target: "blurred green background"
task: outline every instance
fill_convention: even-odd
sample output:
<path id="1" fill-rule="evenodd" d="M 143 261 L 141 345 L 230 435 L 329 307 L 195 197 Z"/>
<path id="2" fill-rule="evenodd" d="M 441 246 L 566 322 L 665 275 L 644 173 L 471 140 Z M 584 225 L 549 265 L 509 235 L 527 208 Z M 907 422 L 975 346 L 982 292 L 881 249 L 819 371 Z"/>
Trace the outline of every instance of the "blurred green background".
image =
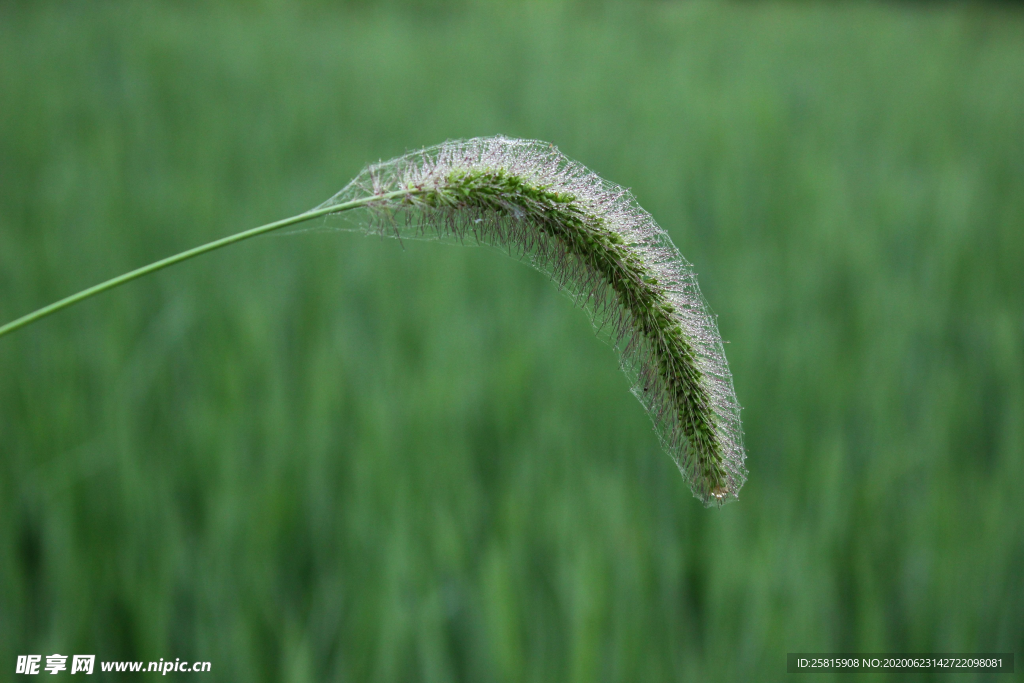
<path id="1" fill-rule="evenodd" d="M 743 412 L 750 476 L 737 504 L 709 511 L 693 499 L 619 370 L 613 350 L 596 339 L 587 320 L 543 275 L 492 250 L 376 239 L 324 229 L 264 238 L 168 270 L 0 340 L 0 680 L 13 680 L 17 654 L 94 653 L 98 660 L 211 660 L 207 681 L 784 681 L 787 651 L 1011 652 L 1024 653 L 1024 12 L 1014 6 L 668 2 L 487 4 L 61 3 L 0 3 L 0 323 L 120 272 L 231 232 L 294 214 L 325 200 L 367 163 L 452 138 L 499 134 L 548 140 L 608 179 L 629 186 L 694 264 L 724 336 Z M 872 680 L 939 680 L 921 673 Z"/>

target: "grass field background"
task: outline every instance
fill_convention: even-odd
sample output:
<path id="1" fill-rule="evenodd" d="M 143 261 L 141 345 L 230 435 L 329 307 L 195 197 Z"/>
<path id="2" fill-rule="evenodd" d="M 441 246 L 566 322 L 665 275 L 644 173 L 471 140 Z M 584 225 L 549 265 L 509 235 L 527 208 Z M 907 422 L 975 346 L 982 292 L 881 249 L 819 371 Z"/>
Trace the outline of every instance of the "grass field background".
<path id="1" fill-rule="evenodd" d="M 595 338 L 587 318 L 543 276 L 493 250 L 375 239 L 329 229 L 266 237 L 163 272 L 0 340 L 0 680 L 13 680 L 16 654 L 96 654 L 98 660 L 209 660 L 213 672 L 177 677 L 208 681 L 783 681 L 788 651 L 1013 652 L 1024 667 L 1024 13 L 1004 5 L 748 4 L 644 2 L 627 5 L 531 4 L 460 8 L 160 3 L 0 4 L 0 323 L 121 272 L 199 243 L 311 208 L 343 186 L 365 163 L 452 138 L 497 134 L 542 139 L 635 193 L 695 266 L 724 338 L 743 412 L 750 476 L 737 504 L 707 511 L 692 497 L 618 369 L 614 351 Z M 945 680 L 925 673 L 878 680 Z"/>

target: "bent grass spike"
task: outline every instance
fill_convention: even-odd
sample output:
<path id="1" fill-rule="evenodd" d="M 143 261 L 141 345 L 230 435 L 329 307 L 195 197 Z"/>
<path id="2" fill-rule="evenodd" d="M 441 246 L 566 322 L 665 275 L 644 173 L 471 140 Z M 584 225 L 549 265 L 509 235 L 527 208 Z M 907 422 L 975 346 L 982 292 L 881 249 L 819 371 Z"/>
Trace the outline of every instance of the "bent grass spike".
<path id="1" fill-rule="evenodd" d="M 708 507 L 735 499 L 746 477 L 739 408 L 718 330 L 697 285 L 696 276 L 664 231 L 624 188 L 606 181 L 546 143 L 494 137 L 449 142 L 367 167 L 338 194 L 311 211 L 208 243 L 104 282 L 0 327 L 0 337 L 75 303 L 181 261 L 290 225 L 359 208 L 370 211 L 368 230 L 398 237 L 431 237 L 496 246 L 530 262 L 562 286 L 576 302 L 590 312 L 594 324 L 620 353 L 620 364 L 632 382 L 632 390 L 652 418 L 658 436 L 697 496 Z"/>

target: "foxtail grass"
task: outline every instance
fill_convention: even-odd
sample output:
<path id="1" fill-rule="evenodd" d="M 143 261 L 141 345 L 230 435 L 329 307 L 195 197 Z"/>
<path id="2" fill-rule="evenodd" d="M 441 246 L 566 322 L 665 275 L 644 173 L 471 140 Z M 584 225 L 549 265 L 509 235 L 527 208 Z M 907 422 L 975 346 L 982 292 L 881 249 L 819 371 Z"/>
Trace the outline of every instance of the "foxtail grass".
<path id="1" fill-rule="evenodd" d="M 166 267 L 222 247 L 306 221 L 364 208 L 371 216 L 360 229 L 397 237 L 430 237 L 495 246 L 529 262 L 547 274 L 590 314 L 594 325 L 620 353 L 620 364 L 632 383 L 632 391 L 650 415 L 662 445 L 673 458 L 697 498 L 710 507 L 735 499 L 746 477 L 740 413 L 717 325 L 699 290 L 693 269 L 678 252 L 666 232 L 643 210 L 628 191 L 599 177 L 546 143 L 495 137 L 450 142 L 367 167 L 339 193 L 311 211 L 208 243 L 96 285 L 0 327 L 0 337 L 80 301 Z"/>

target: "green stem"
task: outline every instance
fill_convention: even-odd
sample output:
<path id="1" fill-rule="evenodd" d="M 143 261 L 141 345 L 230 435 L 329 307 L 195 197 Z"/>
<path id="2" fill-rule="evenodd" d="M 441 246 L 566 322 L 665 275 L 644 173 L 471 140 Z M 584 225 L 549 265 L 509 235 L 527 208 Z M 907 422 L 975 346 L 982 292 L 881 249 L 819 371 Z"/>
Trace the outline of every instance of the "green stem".
<path id="1" fill-rule="evenodd" d="M 159 270 L 229 245 L 282 228 L 330 214 L 365 206 L 375 201 L 391 199 L 416 192 L 403 190 L 380 195 L 367 197 L 310 211 L 219 239 L 169 257 L 103 282 L 46 306 L 0 327 L 0 337 L 13 332 L 34 322 L 89 298 Z"/>

